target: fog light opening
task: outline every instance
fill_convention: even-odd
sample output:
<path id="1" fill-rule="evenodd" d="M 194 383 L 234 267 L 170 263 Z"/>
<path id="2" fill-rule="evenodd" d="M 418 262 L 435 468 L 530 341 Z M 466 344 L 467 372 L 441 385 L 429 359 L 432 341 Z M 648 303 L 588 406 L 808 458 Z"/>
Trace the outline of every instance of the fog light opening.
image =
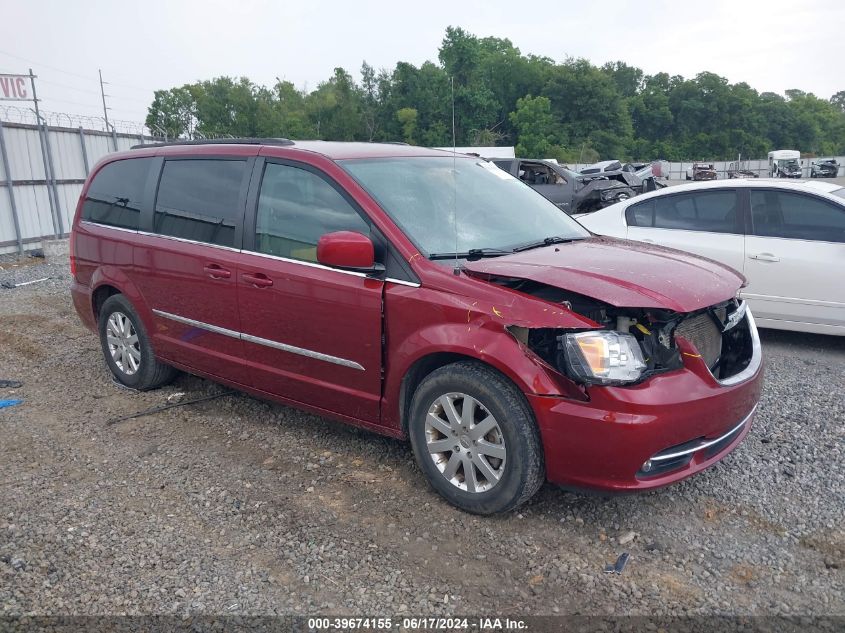
<path id="1" fill-rule="evenodd" d="M 649 459 L 642 465 L 641 470 L 642 472 L 646 473 L 651 471 L 653 467 L 653 463 L 651 459 Z"/>

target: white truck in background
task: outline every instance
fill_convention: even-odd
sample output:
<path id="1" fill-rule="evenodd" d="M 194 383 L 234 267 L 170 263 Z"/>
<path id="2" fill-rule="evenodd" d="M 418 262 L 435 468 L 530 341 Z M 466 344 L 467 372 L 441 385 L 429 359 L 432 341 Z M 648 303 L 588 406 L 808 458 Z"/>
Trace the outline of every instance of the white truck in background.
<path id="1" fill-rule="evenodd" d="M 769 171 L 770 177 L 777 178 L 800 178 L 802 175 L 802 169 L 800 163 L 800 152 L 796 150 L 776 150 L 768 153 Z"/>

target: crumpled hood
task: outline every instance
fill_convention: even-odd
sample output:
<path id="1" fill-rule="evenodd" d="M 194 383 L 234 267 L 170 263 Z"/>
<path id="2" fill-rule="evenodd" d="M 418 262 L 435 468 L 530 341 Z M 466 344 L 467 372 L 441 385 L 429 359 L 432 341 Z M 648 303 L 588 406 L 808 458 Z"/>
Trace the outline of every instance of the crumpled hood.
<path id="1" fill-rule="evenodd" d="M 657 308 L 683 312 L 691 312 L 733 298 L 746 279 L 739 273 L 717 262 L 680 251 L 642 243 L 605 237 L 593 237 L 578 241 L 534 249 L 510 255 L 464 263 L 464 269 L 472 276 L 483 277 L 488 275 L 530 280 L 587 296 L 618 307 Z"/>

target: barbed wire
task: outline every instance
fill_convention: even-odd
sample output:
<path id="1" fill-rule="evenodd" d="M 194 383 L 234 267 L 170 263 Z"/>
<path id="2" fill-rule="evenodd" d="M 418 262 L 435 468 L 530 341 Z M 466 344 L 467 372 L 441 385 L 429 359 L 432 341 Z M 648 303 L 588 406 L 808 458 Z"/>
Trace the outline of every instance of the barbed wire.
<path id="1" fill-rule="evenodd" d="M 85 129 L 111 132 L 113 127 L 115 132 L 125 134 L 155 136 L 164 136 L 163 131 L 152 129 L 140 122 L 118 119 L 110 119 L 108 128 L 104 118 L 91 115 L 83 115 L 45 110 L 40 110 L 41 119 L 49 126 L 77 128 L 81 126 Z M 7 122 L 38 125 L 34 108 L 10 105 L 0 105 L 0 119 Z"/>

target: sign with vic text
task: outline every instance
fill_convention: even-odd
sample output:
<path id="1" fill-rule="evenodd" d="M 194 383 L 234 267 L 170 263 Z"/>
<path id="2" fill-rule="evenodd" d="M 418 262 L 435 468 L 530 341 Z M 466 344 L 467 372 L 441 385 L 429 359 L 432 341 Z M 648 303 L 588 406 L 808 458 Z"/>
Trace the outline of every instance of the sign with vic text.
<path id="1" fill-rule="evenodd" d="M 0 74 L 0 100 L 33 101 L 30 86 L 31 75 L 4 74 Z"/>

